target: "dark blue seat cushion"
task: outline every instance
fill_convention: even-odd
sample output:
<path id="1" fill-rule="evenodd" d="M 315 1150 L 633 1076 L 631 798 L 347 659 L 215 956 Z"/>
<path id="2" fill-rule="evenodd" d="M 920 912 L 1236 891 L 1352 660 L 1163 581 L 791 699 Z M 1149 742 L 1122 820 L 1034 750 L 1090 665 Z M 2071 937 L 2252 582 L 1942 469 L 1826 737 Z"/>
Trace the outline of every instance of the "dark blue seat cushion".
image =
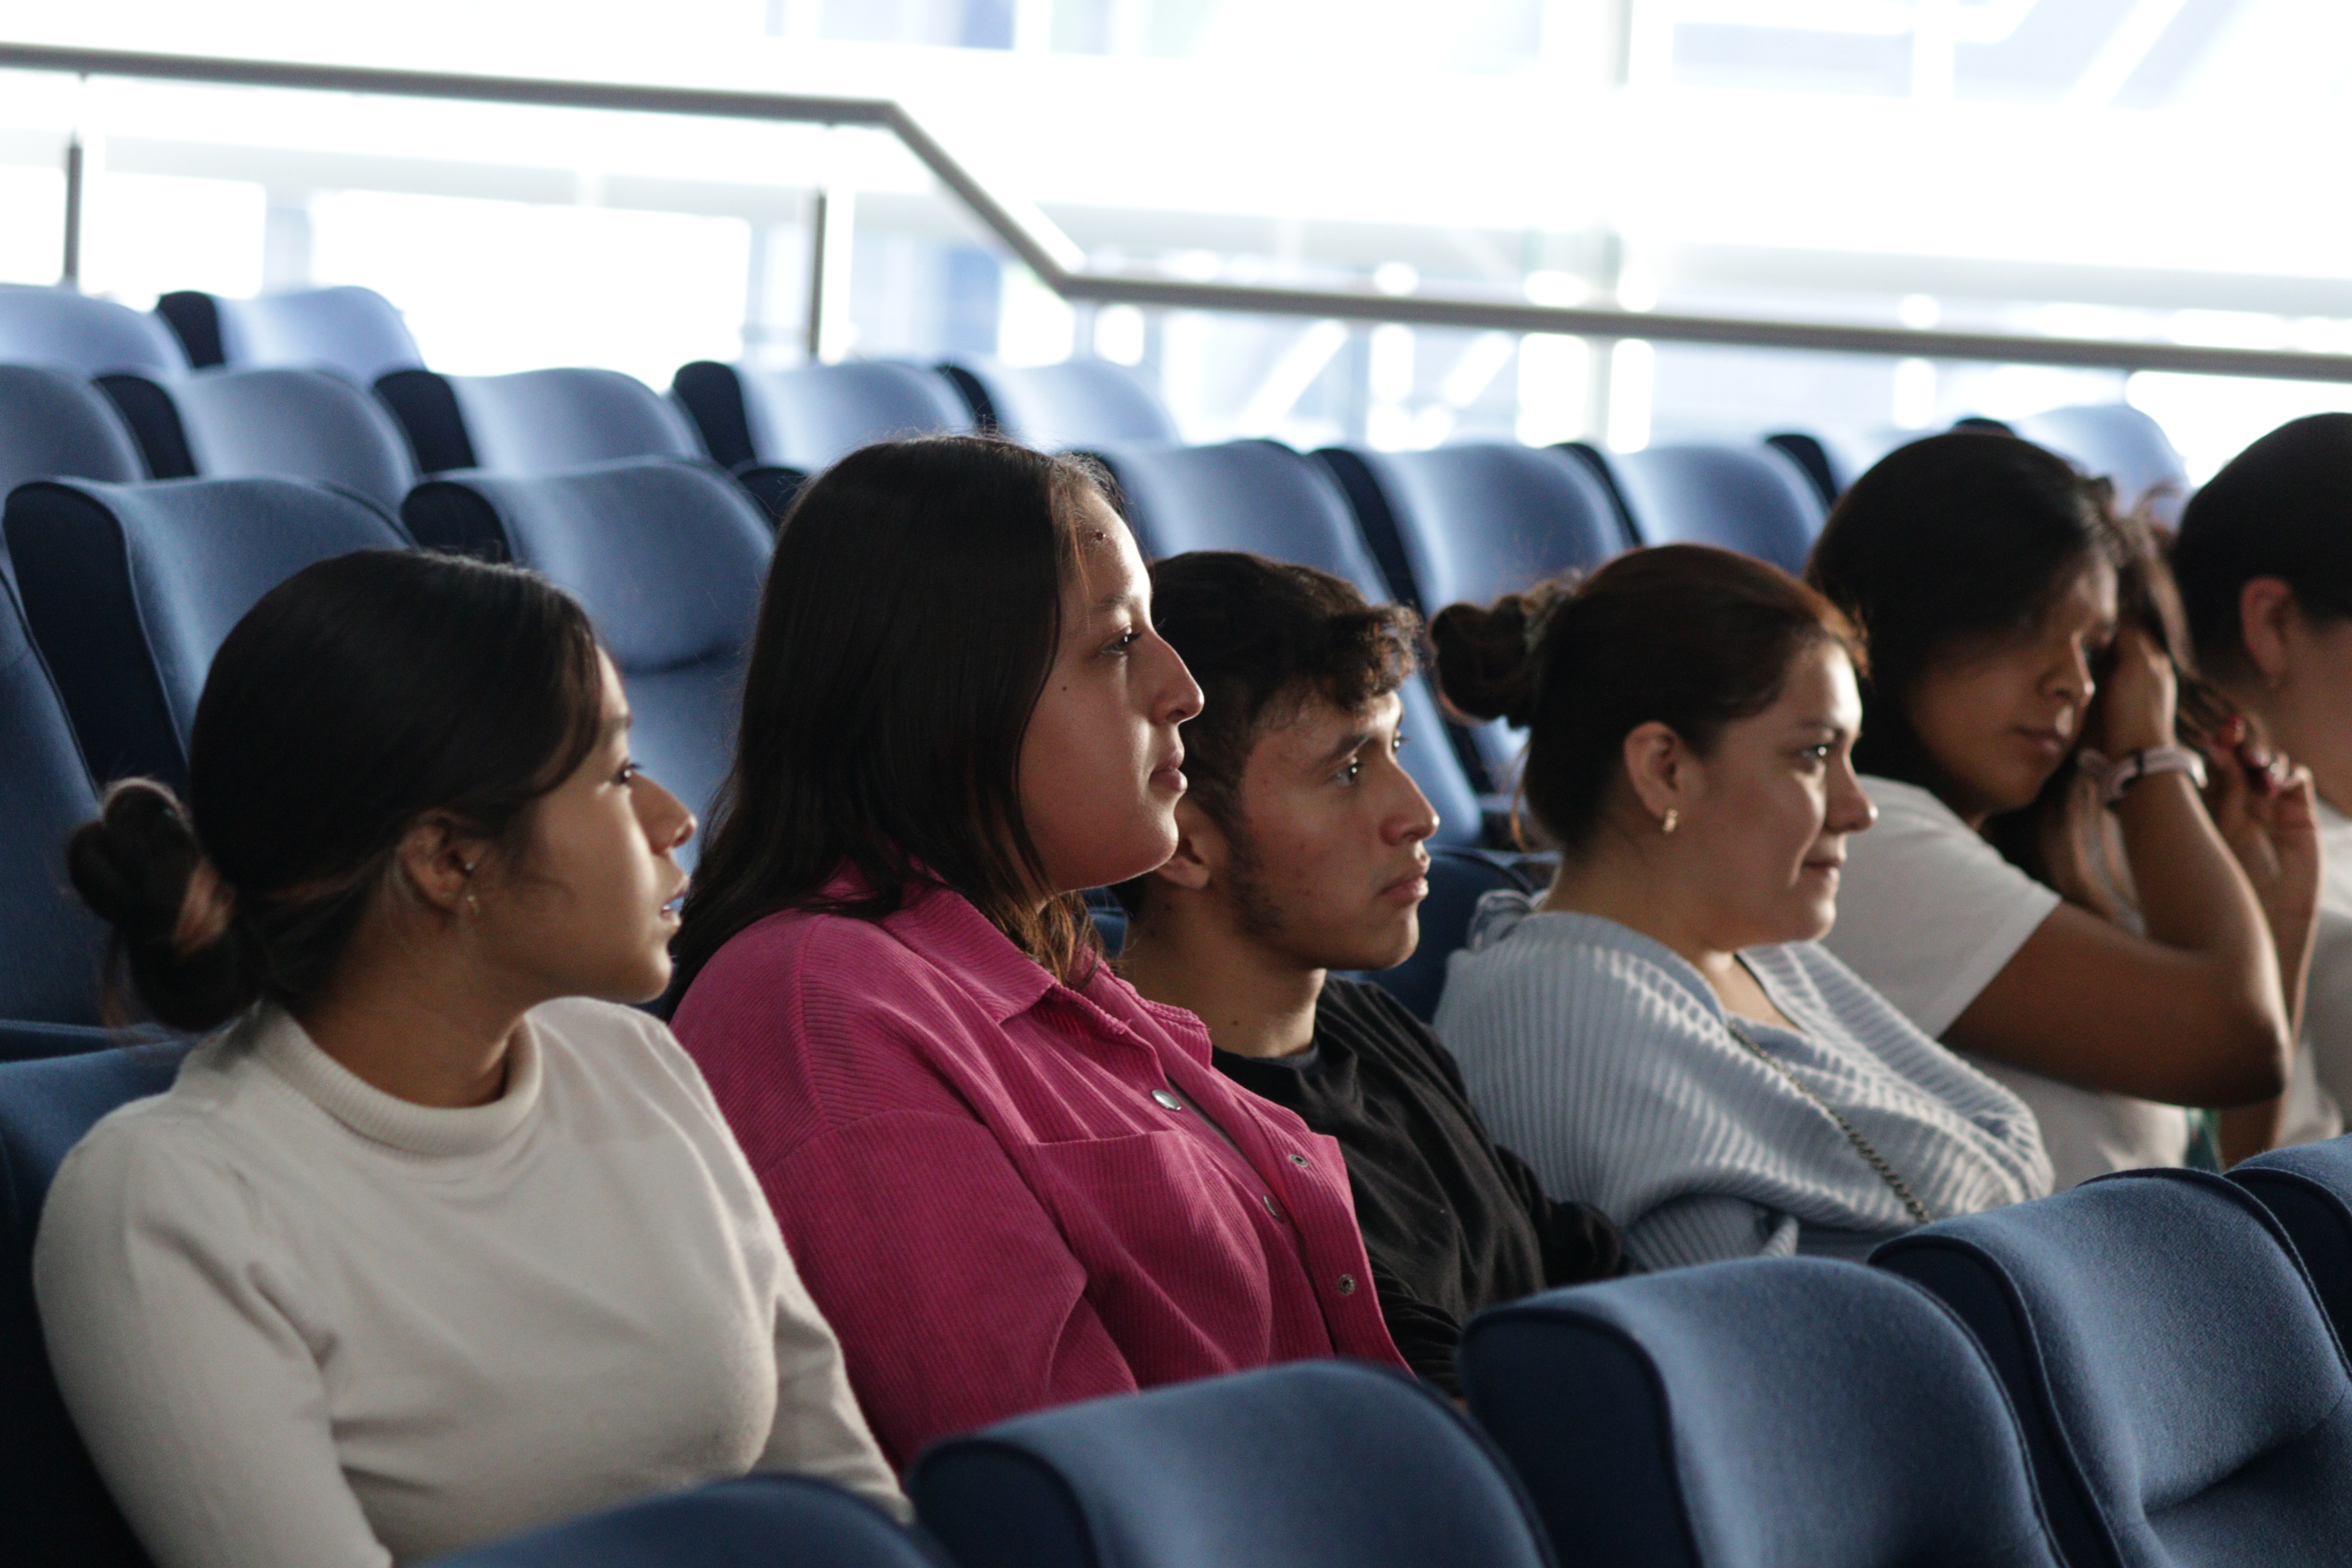
<path id="1" fill-rule="evenodd" d="M 52 481 L 27 485 L 10 494 L 0 526 L 17 572 L 28 624 L 58 684 L 92 776 L 100 783 L 138 773 L 185 788 L 187 737 L 212 657 L 235 623 L 271 587 L 316 561 L 363 549 L 409 547 L 397 523 L 372 501 L 326 485 L 278 479 L 179 479 L 136 486 Z"/>
<path id="2" fill-rule="evenodd" d="M 435 1559 L 435 1568 L 950 1568 L 934 1546 L 890 1520 L 873 1505 L 827 1483 L 805 1478 L 762 1474 L 637 1502 L 515 1538 Z"/>
<path id="3" fill-rule="evenodd" d="M 0 1065 L 0 1519 L 6 1520 L 11 1568 L 145 1568 L 146 1560 L 101 1484 L 72 1426 L 49 1371 L 31 1288 L 30 1253 L 48 1187 L 66 1153 L 101 1117 L 121 1105 L 167 1089 L 189 1047 L 168 1043 Z"/>
<path id="4" fill-rule="evenodd" d="M 363 387 L 389 372 L 422 365 L 422 356 L 399 311 L 374 289 L 340 285 L 238 300 L 190 290 L 167 293 L 158 300 L 156 312 L 179 338 L 192 365 L 326 367 Z"/>
<path id="5" fill-rule="evenodd" d="M 0 573 L 0 801 L 5 801 L 5 819 L 0 819 L 0 1018 L 84 1026 L 97 1021 L 100 929 L 68 888 L 62 854 L 68 834 L 97 814 L 95 794 L 49 670 L 29 640 L 20 605 L 8 575 Z"/>
<path id="6" fill-rule="evenodd" d="M 732 757 L 740 673 L 751 637 L 773 536 L 756 505 L 736 482 L 703 462 L 651 459 L 604 464 L 561 475 L 523 478 L 467 475 L 433 480 L 412 491 L 403 511 L 411 531 L 424 546 L 483 552 L 529 566 L 583 600 L 625 682 L 635 721 L 632 750 L 655 777 L 704 817 Z"/>
<path id="7" fill-rule="evenodd" d="M 1477 1432 L 1439 1396 L 1401 1375 L 1351 1362 L 1303 1362 L 1046 1411 L 935 1444 L 919 1458 L 908 1483 L 920 1517 L 963 1568 L 1536 1568 L 1554 1561 L 1524 1495 Z"/>
<path id="8" fill-rule="evenodd" d="M 47 366 L 0 363 L 0 496 L 31 479 L 63 477 L 92 479 L 110 482 L 135 482 L 145 477 L 139 448 L 114 406 L 85 377 Z"/>
<path id="9" fill-rule="evenodd" d="M 2187 1171 L 2144 1171 L 2101 1178 L 2046 1200 L 1935 1224 L 1881 1246 L 1871 1261 L 1923 1283 L 1959 1313 L 1985 1347 L 2019 1411 L 2052 1525 L 2069 1561 L 2144 1568 L 2195 1563 L 2205 1568 L 2335 1560 L 2352 1531 L 2352 1372 L 2287 1237 L 2252 1195 L 2224 1179 Z"/>
<path id="10" fill-rule="evenodd" d="M 2280 1223 L 2294 1244 L 2341 1342 L 2352 1347 L 2352 1134 L 2316 1143 L 2271 1151 L 2237 1164 L 2229 1178 L 2253 1194 Z"/>
<path id="11" fill-rule="evenodd" d="M 1903 1568 L 1929 1562 L 1987 1568 L 2058 1568 L 2015 1420 L 1983 1353 L 1949 1313 L 1925 1292 L 1853 1264 L 1790 1258 L 1710 1265 L 1546 1294 L 1483 1313 L 1467 1327 L 1460 1360 L 1472 1408 L 1517 1466 L 1566 1560 L 1645 1564 L 1645 1568 Z"/>

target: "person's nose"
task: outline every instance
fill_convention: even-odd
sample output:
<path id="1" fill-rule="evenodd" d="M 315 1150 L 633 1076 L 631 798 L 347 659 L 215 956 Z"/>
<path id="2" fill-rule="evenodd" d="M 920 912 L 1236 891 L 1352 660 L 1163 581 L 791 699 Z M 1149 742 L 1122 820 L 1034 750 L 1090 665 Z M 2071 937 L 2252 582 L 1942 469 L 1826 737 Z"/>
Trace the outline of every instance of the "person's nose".
<path id="1" fill-rule="evenodd" d="M 2096 689 L 2096 678 L 2091 663 L 2092 654 L 2082 644 L 2070 640 L 2053 665 L 2046 688 L 2050 695 L 2079 707 L 2087 703 Z"/>
<path id="2" fill-rule="evenodd" d="M 656 854 L 670 854 L 689 841 L 698 827 L 696 817 L 671 791 L 641 772 L 633 782 L 633 795 L 637 814 L 648 842 Z"/>
<path id="3" fill-rule="evenodd" d="M 1153 717 L 1159 721 L 1178 726 L 1202 713 L 1205 698 L 1176 649 L 1154 633 L 1151 639 L 1166 665 L 1154 687 Z"/>
<path id="4" fill-rule="evenodd" d="M 1877 821 L 1877 809 L 1862 787 L 1850 758 L 1842 758 L 1833 765 L 1824 823 L 1825 831 L 1846 834 L 1866 831 Z"/>
<path id="5" fill-rule="evenodd" d="M 1441 823 L 1441 816 L 1410 775 L 1400 767 L 1396 771 L 1398 797 L 1383 819 L 1384 837 L 1391 843 L 1404 844 L 1423 842 L 1432 837 Z"/>

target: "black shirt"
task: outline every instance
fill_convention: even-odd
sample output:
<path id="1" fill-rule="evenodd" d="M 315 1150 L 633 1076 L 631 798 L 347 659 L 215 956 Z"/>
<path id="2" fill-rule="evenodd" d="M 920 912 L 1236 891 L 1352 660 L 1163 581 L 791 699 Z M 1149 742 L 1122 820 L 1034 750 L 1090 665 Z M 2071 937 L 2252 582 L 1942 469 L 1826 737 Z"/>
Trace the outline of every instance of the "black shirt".
<path id="1" fill-rule="evenodd" d="M 1299 1115 L 1312 1130 L 1333 1137 L 1341 1146 L 1384 1318 L 1399 1350 L 1417 1373 L 1451 1392 L 1460 1391 L 1454 1362 L 1463 1323 L 1480 1310 L 1553 1287 L 1610 1278 L 1628 1270 L 1621 1236 L 1597 1208 L 1549 1200 L 1528 1165 L 1492 1140 L 1470 1103 L 1458 1068 L 1435 1034 L 1379 986 L 1334 977 L 1325 983 L 1309 1051 L 1290 1058 L 1254 1058 L 1217 1050 L 1214 1066 L 1244 1088 Z"/>

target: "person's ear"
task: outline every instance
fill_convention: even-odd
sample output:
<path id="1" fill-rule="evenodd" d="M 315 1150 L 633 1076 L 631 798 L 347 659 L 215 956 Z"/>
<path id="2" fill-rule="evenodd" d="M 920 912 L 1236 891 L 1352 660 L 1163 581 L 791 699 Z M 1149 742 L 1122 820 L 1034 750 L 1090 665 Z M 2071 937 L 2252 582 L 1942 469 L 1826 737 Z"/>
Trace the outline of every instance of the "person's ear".
<path id="1" fill-rule="evenodd" d="M 1666 724 L 1650 721 L 1627 733 L 1622 747 L 1626 773 L 1642 813 L 1666 831 L 1674 831 L 1665 824 L 1677 823 L 1687 809 L 1693 784 L 1694 761 L 1681 738 Z"/>
<path id="2" fill-rule="evenodd" d="M 395 849 L 396 862 L 414 894 L 425 904 L 450 914 L 478 908 L 477 892 L 488 845 L 477 835 L 467 833 L 447 817 L 429 816 L 419 820 L 404 836 Z"/>
<path id="3" fill-rule="evenodd" d="M 1180 798 L 1173 811 L 1179 839 L 1172 856 L 1152 875 L 1175 886 L 1195 891 L 1204 890 L 1222 875 L 1230 853 L 1226 839 L 1212 820 L 1191 798 Z"/>
<path id="4" fill-rule="evenodd" d="M 2249 578 L 2241 587 L 2238 605 L 2241 644 L 2247 659 L 2266 685 L 2278 687 L 2289 675 L 2295 634 L 2301 630 L 2299 607 L 2293 588 L 2284 580 L 2270 575 Z"/>

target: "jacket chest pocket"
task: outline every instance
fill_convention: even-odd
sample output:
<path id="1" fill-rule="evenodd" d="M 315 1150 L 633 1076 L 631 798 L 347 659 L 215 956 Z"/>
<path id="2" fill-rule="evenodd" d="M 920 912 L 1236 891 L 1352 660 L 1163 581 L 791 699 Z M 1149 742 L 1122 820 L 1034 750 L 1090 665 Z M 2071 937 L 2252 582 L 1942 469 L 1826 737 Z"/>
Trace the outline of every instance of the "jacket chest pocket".
<path id="1" fill-rule="evenodd" d="M 1088 1274 L 1088 1296 L 1107 1313 L 1150 1300 L 1213 1306 L 1219 1316 L 1231 1315 L 1247 1302 L 1265 1313 L 1270 1294 L 1267 1252 L 1252 1204 L 1218 1156 L 1190 1133 L 1171 1130 L 1031 1145 L 1026 1152 L 1032 1189 L 1053 1215 Z"/>

